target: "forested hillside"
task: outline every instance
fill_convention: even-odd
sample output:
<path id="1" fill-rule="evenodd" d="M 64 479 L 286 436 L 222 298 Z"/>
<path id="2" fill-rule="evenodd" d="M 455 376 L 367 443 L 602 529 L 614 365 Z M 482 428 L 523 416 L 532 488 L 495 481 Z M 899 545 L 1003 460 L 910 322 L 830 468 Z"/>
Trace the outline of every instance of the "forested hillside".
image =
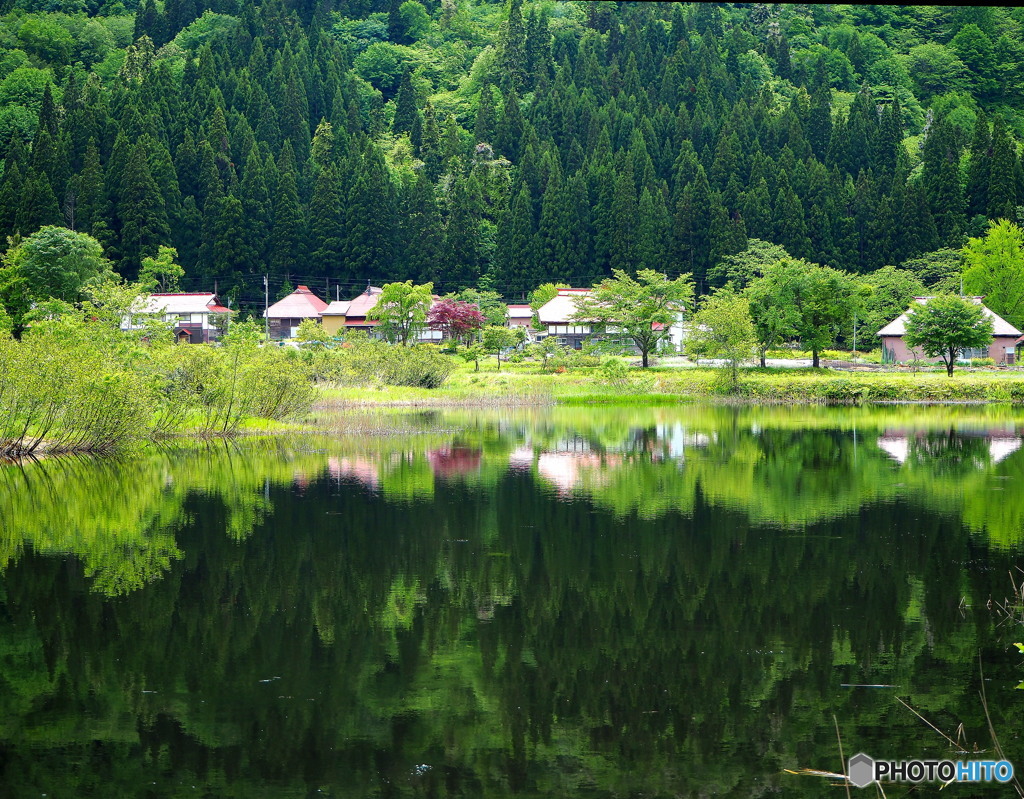
<path id="1" fill-rule="evenodd" d="M 1017 141 L 1024 131 L 1024 9 L 1006 8 L 536 2 L 479 3 L 466 0 L 211 1 L 19 0 L 4 3 L 0 25 L 0 237 L 23 238 L 45 224 L 61 224 L 97 237 L 123 276 L 131 278 L 162 243 L 176 246 L 190 290 L 217 288 L 236 307 L 262 307 L 263 273 L 270 273 L 271 296 L 300 281 L 346 298 L 370 281 L 431 280 L 439 292 L 478 285 L 514 298 L 548 280 L 588 285 L 617 267 L 693 273 L 699 290 L 707 290 L 709 268 L 757 237 L 809 260 L 865 274 L 982 234 L 988 218 L 1016 218 L 1024 193 Z"/>

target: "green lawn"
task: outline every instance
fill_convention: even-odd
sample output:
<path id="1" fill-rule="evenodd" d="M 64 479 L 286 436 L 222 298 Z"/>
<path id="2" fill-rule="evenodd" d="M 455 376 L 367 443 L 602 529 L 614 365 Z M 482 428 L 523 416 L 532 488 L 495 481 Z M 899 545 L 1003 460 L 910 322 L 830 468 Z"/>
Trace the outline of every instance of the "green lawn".
<path id="1" fill-rule="evenodd" d="M 739 385 L 733 391 L 723 382 L 724 370 L 713 368 L 630 368 L 623 378 L 609 378 L 601 367 L 571 367 L 560 373 L 542 372 L 535 363 L 504 364 L 498 373 L 493 360 L 481 362 L 481 371 L 475 372 L 471 364 L 459 365 L 442 388 L 434 389 L 386 386 L 324 387 L 321 402 L 326 405 L 482 405 L 682 402 L 692 400 L 744 401 L 758 403 L 806 403 L 851 404 L 903 401 L 928 402 L 1024 402 L 1024 372 L 987 370 L 959 371 L 950 378 L 940 371 L 910 373 L 896 372 L 847 372 L 825 369 L 745 368 L 740 371 Z"/>

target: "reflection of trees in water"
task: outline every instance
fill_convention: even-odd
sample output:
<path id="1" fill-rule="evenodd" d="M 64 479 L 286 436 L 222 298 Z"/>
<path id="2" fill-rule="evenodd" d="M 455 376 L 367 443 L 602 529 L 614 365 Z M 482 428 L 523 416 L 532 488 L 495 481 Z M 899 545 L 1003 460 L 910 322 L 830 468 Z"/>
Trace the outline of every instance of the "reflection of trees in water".
<path id="1" fill-rule="evenodd" d="M 973 677 L 980 648 L 990 677 L 1007 682 L 985 606 L 1013 558 L 968 535 L 960 516 L 1013 522 L 1004 505 L 995 511 L 986 490 L 999 478 L 1017 476 L 1019 453 L 974 472 L 933 470 L 924 456 L 899 468 L 875 443 L 880 429 L 856 439 L 846 430 L 786 430 L 731 414 L 724 425 L 688 417 L 682 438 L 670 417 L 658 428 L 612 418 L 578 434 L 599 452 L 566 502 L 538 492 L 536 470 L 507 470 L 526 429 L 502 422 L 439 440 L 380 441 L 336 450 L 321 442 L 302 451 L 277 443 L 159 455 L 133 463 L 3 473 L 3 543 L 12 554 L 0 599 L 0 738 L 7 752 L 4 781 L 24 794 L 81 795 L 104 758 L 128 796 L 157 779 L 157 795 L 174 795 L 178 783 L 218 785 L 221 792 L 295 794 L 330 785 L 336 795 L 570 794 L 574 792 L 752 795 L 769 791 L 824 796 L 825 787 L 779 774 L 784 766 L 835 766 L 833 712 L 848 739 L 870 751 L 919 752 L 930 744 L 918 721 L 894 706 L 889 692 L 840 689 L 840 683 L 892 683 L 929 717 L 983 731 Z M 91 568 L 98 574 L 142 574 L 147 587 L 111 601 L 81 584 Z M 428 453 L 463 448 L 474 468 L 439 471 Z M 565 421 L 538 432 L 535 451 L 577 435 Z M 995 709 L 998 729 L 1012 729 L 1021 708 L 1004 694 Z M 121 553 L 171 551 L 177 554 L 154 568 Z M 97 503 L 106 515 L 90 527 L 81 518 Z M 42 554 L 75 553 L 84 570 Z M 73 524 L 63 538 L 47 519 Z M 355 483 L 373 473 L 378 485 Z"/>
<path id="2" fill-rule="evenodd" d="M 840 689 L 842 682 L 893 682 L 927 713 L 984 728 L 970 676 L 978 647 L 994 658 L 984 603 L 1000 570 L 999 556 L 971 540 L 953 518 L 908 501 L 862 507 L 790 535 L 751 522 L 750 507 L 722 501 L 743 496 L 747 479 L 791 498 L 838 489 L 842 479 L 870 479 L 861 462 L 893 469 L 879 454 L 849 467 L 851 440 L 831 434 L 755 436 L 719 431 L 714 446 L 688 455 L 684 471 L 696 469 L 685 514 L 669 508 L 651 518 L 543 496 L 529 472 L 500 475 L 491 483 L 437 480 L 428 495 L 403 494 L 399 502 L 316 474 L 327 466 L 327 453 L 268 452 L 217 464 L 208 454 L 183 464 L 134 470 L 136 481 L 151 480 L 187 510 L 175 533 L 183 558 L 169 564 L 167 577 L 114 602 L 82 591 L 74 568 L 27 551 L 8 571 L 0 621 L 0 683 L 17 688 L 0 697 L 0 730 L 8 752 L 4 783 L 30 791 L 39 777 L 38 747 L 59 751 L 80 768 L 63 770 L 63 794 L 76 795 L 96 773 L 95 755 L 112 763 L 127 796 L 156 779 L 160 796 L 185 779 L 239 791 L 297 793 L 329 785 L 337 796 L 389 791 L 394 795 L 568 794 L 591 786 L 610 795 L 640 791 L 741 796 L 772 790 L 818 796 L 823 787 L 779 774 L 782 766 L 827 766 L 835 761 L 831 714 L 836 713 L 846 735 L 894 751 L 919 752 L 927 732 L 884 693 Z M 256 494 L 274 514 L 257 534 L 234 538 L 223 533 L 233 509 L 213 487 L 231 475 L 238 494 Z M 643 456 L 610 473 L 650 467 L 657 474 L 670 463 Z M 996 724 L 1007 730 L 1019 709 L 1009 701 L 996 708 Z M 974 610 L 962 622 L 956 606 L 965 591 Z M 296 472 L 308 479 L 301 498 L 289 487 Z M 971 560 L 988 559 L 991 572 L 967 571 Z"/>

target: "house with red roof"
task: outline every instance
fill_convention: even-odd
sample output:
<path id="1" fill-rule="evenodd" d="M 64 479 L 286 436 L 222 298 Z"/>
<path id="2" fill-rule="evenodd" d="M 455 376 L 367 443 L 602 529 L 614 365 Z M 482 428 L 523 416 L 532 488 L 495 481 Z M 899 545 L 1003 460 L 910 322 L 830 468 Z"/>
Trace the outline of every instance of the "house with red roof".
<path id="1" fill-rule="evenodd" d="M 306 319 L 320 320 L 322 312 L 328 307 L 328 303 L 318 297 L 306 286 L 300 285 L 292 293 L 270 306 L 264 313 L 272 340 L 294 338 L 302 321 Z"/>
<path id="2" fill-rule="evenodd" d="M 214 293 L 158 293 L 139 298 L 128 315 L 122 318 L 121 330 L 142 330 L 145 320 L 157 318 L 174 324 L 174 333 L 179 343 L 207 343 L 218 340 L 226 329 L 231 312 L 229 308 L 220 305 Z"/>

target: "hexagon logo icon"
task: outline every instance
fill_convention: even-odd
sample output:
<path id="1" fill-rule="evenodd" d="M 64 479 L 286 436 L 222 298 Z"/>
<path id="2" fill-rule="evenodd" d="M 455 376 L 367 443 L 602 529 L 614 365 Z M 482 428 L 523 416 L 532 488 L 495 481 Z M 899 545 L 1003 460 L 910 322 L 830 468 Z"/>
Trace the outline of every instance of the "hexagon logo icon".
<path id="1" fill-rule="evenodd" d="M 847 777 L 850 783 L 856 787 L 861 788 L 867 787 L 874 782 L 874 759 L 863 753 L 859 753 L 850 758 L 848 764 L 848 773 Z"/>

